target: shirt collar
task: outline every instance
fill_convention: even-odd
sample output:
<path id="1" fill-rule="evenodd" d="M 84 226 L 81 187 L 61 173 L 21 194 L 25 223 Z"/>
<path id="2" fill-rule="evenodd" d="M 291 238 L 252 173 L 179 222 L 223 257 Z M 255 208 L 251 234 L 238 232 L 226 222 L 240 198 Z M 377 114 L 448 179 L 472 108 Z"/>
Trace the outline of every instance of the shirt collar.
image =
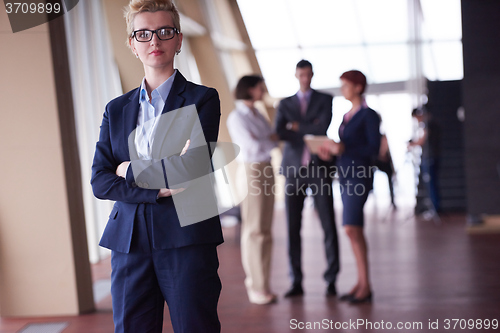
<path id="1" fill-rule="evenodd" d="M 235 104 L 237 109 L 244 114 L 250 114 L 252 113 L 250 108 L 241 100 L 237 100 Z"/>
<path id="2" fill-rule="evenodd" d="M 362 103 L 362 107 L 364 108 L 368 108 L 368 106 L 366 102 L 366 100 L 367 99 L 363 98 Z"/>
<path id="3" fill-rule="evenodd" d="M 362 97 L 362 99 L 361 104 L 357 110 L 358 111 L 362 109 L 368 108 L 368 106 L 364 97 Z"/>
<path id="4" fill-rule="evenodd" d="M 306 100 L 310 100 L 309 99 L 312 93 L 312 89 L 307 90 L 309 91 L 303 92 L 300 90 L 297 92 L 297 96 L 300 98 L 304 98 L 305 96 Z"/>
<path id="5" fill-rule="evenodd" d="M 151 95 L 153 99 L 156 96 L 160 96 L 164 103 L 165 103 L 168 96 L 172 87 L 177 71 L 177 69 L 175 69 L 173 74 L 165 81 L 153 91 Z M 148 97 L 146 87 L 145 81 L 145 77 L 144 77 L 141 84 L 140 91 L 140 96 L 139 101 L 140 105 L 143 102 L 148 101 Z"/>

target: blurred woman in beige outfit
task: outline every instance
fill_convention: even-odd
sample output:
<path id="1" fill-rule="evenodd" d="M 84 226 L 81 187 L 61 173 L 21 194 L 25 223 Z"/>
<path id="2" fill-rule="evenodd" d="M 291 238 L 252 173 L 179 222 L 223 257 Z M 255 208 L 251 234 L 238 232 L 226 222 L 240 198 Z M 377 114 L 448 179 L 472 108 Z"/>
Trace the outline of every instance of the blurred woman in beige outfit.
<path id="1" fill-rule="evenodd" d="M 277 146 L 278 136 L 272 132 L 270 124 L 254 106 L 255 101 L 262 100 L 265 90 L 263 77 L 255 75 L 241 77 L 236 87 L 235 96 L 238 101 L 236 109 L 229 115 L 227 122 L 229 132 L 234 143 L 240 147 L 238 158 L 245 166 L 248 194 L 241 204 L 242 214 L 241 245 L 242 264 L 246 275 L 245 283 L 250 302 L 257 304 L 267 304 L 276 301 L 276 295 L 271 292 L 269 284 L 270 274 L 272 242 L 271 226 L 273 217 L 274 197 L 274 176 L 271 164 L 271 150 Z"/>

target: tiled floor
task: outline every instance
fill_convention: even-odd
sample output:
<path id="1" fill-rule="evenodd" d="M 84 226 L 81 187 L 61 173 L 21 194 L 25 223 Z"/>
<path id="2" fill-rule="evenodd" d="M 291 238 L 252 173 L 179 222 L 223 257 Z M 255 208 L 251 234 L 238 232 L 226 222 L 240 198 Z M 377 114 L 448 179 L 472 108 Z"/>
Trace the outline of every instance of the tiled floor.
<path id="1" fill-rule="evenodd" d="M 344 324 L 344 329 L 330 331 L 355 332 L 381 332 L 380 324 L 392 323 L 394 332 L 436 332 L 449 331 L 463 332 L 463 329 L 445 330 L 446 319 L 495 319 L 500 320 L 500 262 L 497 257 L 500 252 L 500 235 L 466 235 L 464 215 L 443 215 L 441 225 L 428 221 L 413 218 L 409 208 L 395 211 L 370 205 L 366 209 L 367 217 L 366 235 L 369 243 L 374 300 L 372 305 L 352 306 L 324 296 L 325 285 L 321 278 L 325 265 L 320 223 L 311 205 L 304 210 L 303 241 L 304 283 L 305 293 L 304 297 L 293 299 L 280 299 L 275 305 L 259 306 L 248 303 L 243 285 L 244 276 L 240 261 L 239 243 L 235 228 L 225 228 L 226 242 L 219 247 L 220 274 L 223 285 L 219 311 L 224 333 L 275 333 L 302 331 L 314 332 L 322 329 L 293 330 L 294 324 L 332 321 L 338 325 Z M 0 320 L 0 332 L 18 332 L 30 323 L 57 322 L 69 322 L 63 333 L 109 333 L 113 331 L 110 295 L 99 302 L 95 313 L 74 317 L 14 319 L 4 318 Z M 281 295 L 288 287 L 286 245 L 286 226 L 282 207 L 277 206 L 275 215 L 272 284 L 274 291 Z M 340 293 L 348 290 L 354 282 L 356 272 L 353 256 L 347 239 L 339 226 L 342 264 L 337 286 Z M 109 260 L 105 260 L 93 268 L 94 281 L 110 279 Z M 374 328 L 345 326 L 357 320 L 370 321 Z M 398 322 L 408 325 L 422 323 L 422 329 L 395 329 Z M 172 332 L 166 309 L 164 332 Z M 439 324 L 439 330 L 429 330 L 429 322 Z M 465 329 L 469 332 L 481 332 L 485 330 Z"/>

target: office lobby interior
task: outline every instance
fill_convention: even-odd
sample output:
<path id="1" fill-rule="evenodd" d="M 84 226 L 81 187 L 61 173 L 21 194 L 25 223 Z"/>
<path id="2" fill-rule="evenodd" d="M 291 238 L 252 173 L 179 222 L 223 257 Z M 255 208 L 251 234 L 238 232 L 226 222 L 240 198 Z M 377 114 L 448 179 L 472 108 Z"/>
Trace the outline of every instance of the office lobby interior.
<path id="1" fill-rule="evenodd" d="M 341 95 L 339 75 L 348 70 L 359 69 L 369 78 L 365 101 L 380 114 L 393 159 L 395 206 L 391 205 L 387 176 L 378 170 L 364 210 L 373 294 L 372 302 L 354 305 L 326 296 L 323 275 L 326 265 L 321 224 L 312 197 L 305 200 L 301 225 L 304 296 L 283 298 L 290 285 L 284 186 L 284 177 L 278 174 L 283 144 L 272 151 L 272 164 L 276 170 L 275 202 L 272 229 L 271 290 L 279 296 L 273 304 L 260 305 L 249 303 L 241 259 L 241 219 L 228 213 L 221 215 L 224 243 L 218 247 L 219 273 L 222 285 L 218 311 L 223 333 L 340 332 L 388 332 L 497 331 L 500 319 L 500 130 L 500 22 L 500 3 L 495 0 L 311 0 L 177 0 L 184 37 L 181 53 L 176 57 L 175 66 L 189 81 L 213 87 L 219 92 L 221 111 L 219 142 L 231 142 L 226 120 L 235 107 L 234 90 L 240 76 L 256 73 L 264 78 L 267 92 L 257 108 L 273 125 L 279 101 L 298 92 L 295 65 L 301 59 L 312 61 L 314 72 L 311 88 L 334 95 L 328 137 L 338 141 L 338 128 L 350 105 Z M 113 333 L 110 251 L 98 245 L 114 202 L 94 198 L 90 183 L 92 162 L 105 106 L 112 99 L 139 86 L 144 75 L 143 67 L 126 45 L 126 29 L 123 11 L 129 0 L 83 0 L 57 19 L 14 33 L 6 11 L 0 9 L 0 95 L 2 120 L 0 124 L 3 184 L 0 193 L 0 333 L 88 333 Z M 440 125 L 439 212 L 434 209 L 427 192 L 419 155 L 407 150 L 416 125 L 411 110 L 424 106 Z M 356 259 L 342 224 L 343 207 L 337 179 L 333 182 L 335 215 L 340 249 L 340 271 L 337 281 L 338 294 L 348 293 L 357 278 Z M 238 193 L 239 164 L 235 159 L 224 168 L 229 178 L 227 193 Z M 238 204 L 223 196 L 218 198 L 224 212 Z M 163 332 L 174 332 L 166 305 Z"/>

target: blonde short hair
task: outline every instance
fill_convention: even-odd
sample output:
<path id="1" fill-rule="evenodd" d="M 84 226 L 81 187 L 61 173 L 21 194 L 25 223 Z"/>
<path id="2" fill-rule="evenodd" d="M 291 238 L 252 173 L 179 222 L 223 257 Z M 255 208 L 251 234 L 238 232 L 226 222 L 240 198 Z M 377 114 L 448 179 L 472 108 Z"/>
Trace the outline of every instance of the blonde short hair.
<path id="1" fill-rule="evenodd" d="M 179 13 L 175 5 L 172 0 L 131 0 L 128 6 L 125 7 L 124 12 L 124 16 L 126 20 L 128 37 L 127 42 L 127 46 L 134 30 L 134 20 L 135 16 L 139 13 L 146 12 L 150 12 L 165 11 L 170 12 L 173 20 L 174 27 L 180 32 L 181 30 Z"/>

